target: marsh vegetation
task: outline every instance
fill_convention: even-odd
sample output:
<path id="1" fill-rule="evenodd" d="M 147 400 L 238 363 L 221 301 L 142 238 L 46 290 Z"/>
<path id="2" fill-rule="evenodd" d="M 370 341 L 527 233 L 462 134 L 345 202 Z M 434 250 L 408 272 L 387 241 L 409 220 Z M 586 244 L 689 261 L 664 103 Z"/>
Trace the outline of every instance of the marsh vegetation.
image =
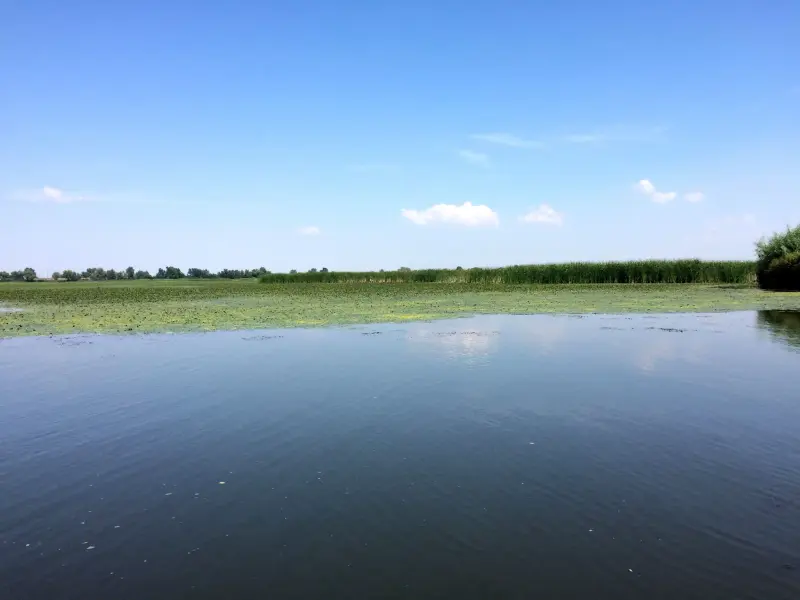
<path id="1" fill-rule="evenodd" d="M 522 284 L 550 285 L 567 284 L 644 284 L 667 283 L 726 284 L 751 284 L 755 282 L 756 266 L 752 261 L 705 261 L 689 259 L 685 260 L 654 260 L 607 262 L 578 262 L 555 264 L 518 265 L 496 268 L 481 268 L 431 269 L 413 270 L 405 268 L 392 271 L 352 272 L 333 272 L 312 270 L 304 273 L 271 273 L 260 276 L 261 283 L 444 283 L 517 285 Z"/>
<path id="2" fill-rule="evenodd" d="M 789 292 L 768 292 L 746 285 L 650 284 L 544 285 L 518 285 L 465 283 L 356 283 L 260 284 L 255 280 L 195 280 L 186 278 L 178 280 L 116 281 L 63 283 L 13 283 L 0 286 L 0 305 L 22 307 L 23 311 L 0 314 L 0 337 L 81 332 L 112 333 L 301 327 L 366 323 L 420 321 L 480 314 L 704 312 L 740 310 L 800 310 L 800 294 Z"/>

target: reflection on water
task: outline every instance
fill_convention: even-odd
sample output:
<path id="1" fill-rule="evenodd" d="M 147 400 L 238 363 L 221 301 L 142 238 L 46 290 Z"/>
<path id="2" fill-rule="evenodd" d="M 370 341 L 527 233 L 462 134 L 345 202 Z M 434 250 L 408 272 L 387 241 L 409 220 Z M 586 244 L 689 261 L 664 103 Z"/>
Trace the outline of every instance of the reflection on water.
<path id="1" fill-rule="evenodd" d="M 468 359 L 473 360 L 488 356 L 497 351 L 499 342 L 499 331 L 481 330 L 477 331 L 457 329 L 444 330 L 437 328 L 435 329 L 420 329 L 407 339 L 411 342 L 421 343 L 431 345 L 444 355 L 459 359 Z"/>
<path id="2" fill-rule="evenodd" d="M 800 312 L 792 311 L 780 311 L 770 310 L 768 311 L 759 311 L 757 319 L 758 326 L 767 331 L 777 339 L 785 341 L 789 345 L 796 348 L 800 348 Z"/>
<path id="3" fill-rule="evenodd" d="M 800 354 L 786 349 L 797 342 L 797 314 L 735 313 L 701 315 L 491 316 L 427 323 L 329 329 L 134 336 L 75 336 L 2 340 L 0 344 L 0 596 L 2 600 L 105 598 L 124 600 L 192 598 L 531 598 L 648 600 L 753 598 L 800 599 L 800 410 L 796 385 Z"/>

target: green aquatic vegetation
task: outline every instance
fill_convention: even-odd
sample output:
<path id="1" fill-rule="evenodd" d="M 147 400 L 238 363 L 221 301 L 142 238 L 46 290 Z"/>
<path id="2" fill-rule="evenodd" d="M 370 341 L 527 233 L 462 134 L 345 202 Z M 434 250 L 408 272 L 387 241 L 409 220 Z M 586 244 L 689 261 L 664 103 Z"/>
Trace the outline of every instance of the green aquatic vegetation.
<path id="1" fill-rule="evenodd" d="M 252 280 L 182 280 L 169 281 L 141 281 L 12 283 L 0 285 L 0 306 L 22 308 L 16 312 L 0 312 L 0 337 L 73 333 L 120 333 L 173 332 L 316 326 L 428 320 L 482 314 L 700 312 L 735 310 L 800 310 L 800 294 L 788 292 L 767 292 L 747 286 L 671 285 L 549 285 L 455 284 L 260 284 Z"/>

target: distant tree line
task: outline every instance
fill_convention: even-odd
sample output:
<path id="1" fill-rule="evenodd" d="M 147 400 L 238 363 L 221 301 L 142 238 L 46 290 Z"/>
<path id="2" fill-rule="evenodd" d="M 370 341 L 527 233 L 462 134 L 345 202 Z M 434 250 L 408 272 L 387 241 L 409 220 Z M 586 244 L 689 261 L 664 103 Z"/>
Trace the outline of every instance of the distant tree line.
<path id="1" fill-rule="evenodd" d="M 198 278 L 209 279 L 236 279 L 255 278 L 271 274 L 265 267 L 254 269 L 224 269 L 215 273 L 207 269 L 191 268 L 184 273 L 180 268 L 172 266 L 160 268 L 154 276 L 145 270 L 136 270 L 131 265 L 124 270 L 106 269 L 99 267 L 91 267 L 81 271 L 66 270 L 52 273 L 51 279 L 55 281 L 78 281 L 83 280 L 98 281 L 121 280 Z M 32 282 L 39 279 L 35 270 L 31 266 L 22 270 L 9 272 L 0 271 L 0 282 Z"/>
<path id="2" fill-rule="evenodd" d="M 25 269 L 11 272 L 0 271 L 0 281 L 6 282 L 17 281 L 35 281 L 37 277 L 36 271 L 30 267 L 26 267 Z"/>

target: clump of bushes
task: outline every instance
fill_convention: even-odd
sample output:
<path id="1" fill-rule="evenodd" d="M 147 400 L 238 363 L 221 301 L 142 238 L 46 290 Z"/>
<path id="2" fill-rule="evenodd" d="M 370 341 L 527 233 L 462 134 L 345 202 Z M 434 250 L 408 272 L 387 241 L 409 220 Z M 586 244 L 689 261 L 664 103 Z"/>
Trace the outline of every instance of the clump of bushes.
<path id="1" fill-rule="evenodd" d="M 786 232 L 773 234 L 770 238 L 761 240 L 756 244 L 757 262 L 757 269 L 756 273 L 759 287 L 766 289 L 779 290 L 800 290 L 800 225 L 793 228 L 787 228 Z"/>

